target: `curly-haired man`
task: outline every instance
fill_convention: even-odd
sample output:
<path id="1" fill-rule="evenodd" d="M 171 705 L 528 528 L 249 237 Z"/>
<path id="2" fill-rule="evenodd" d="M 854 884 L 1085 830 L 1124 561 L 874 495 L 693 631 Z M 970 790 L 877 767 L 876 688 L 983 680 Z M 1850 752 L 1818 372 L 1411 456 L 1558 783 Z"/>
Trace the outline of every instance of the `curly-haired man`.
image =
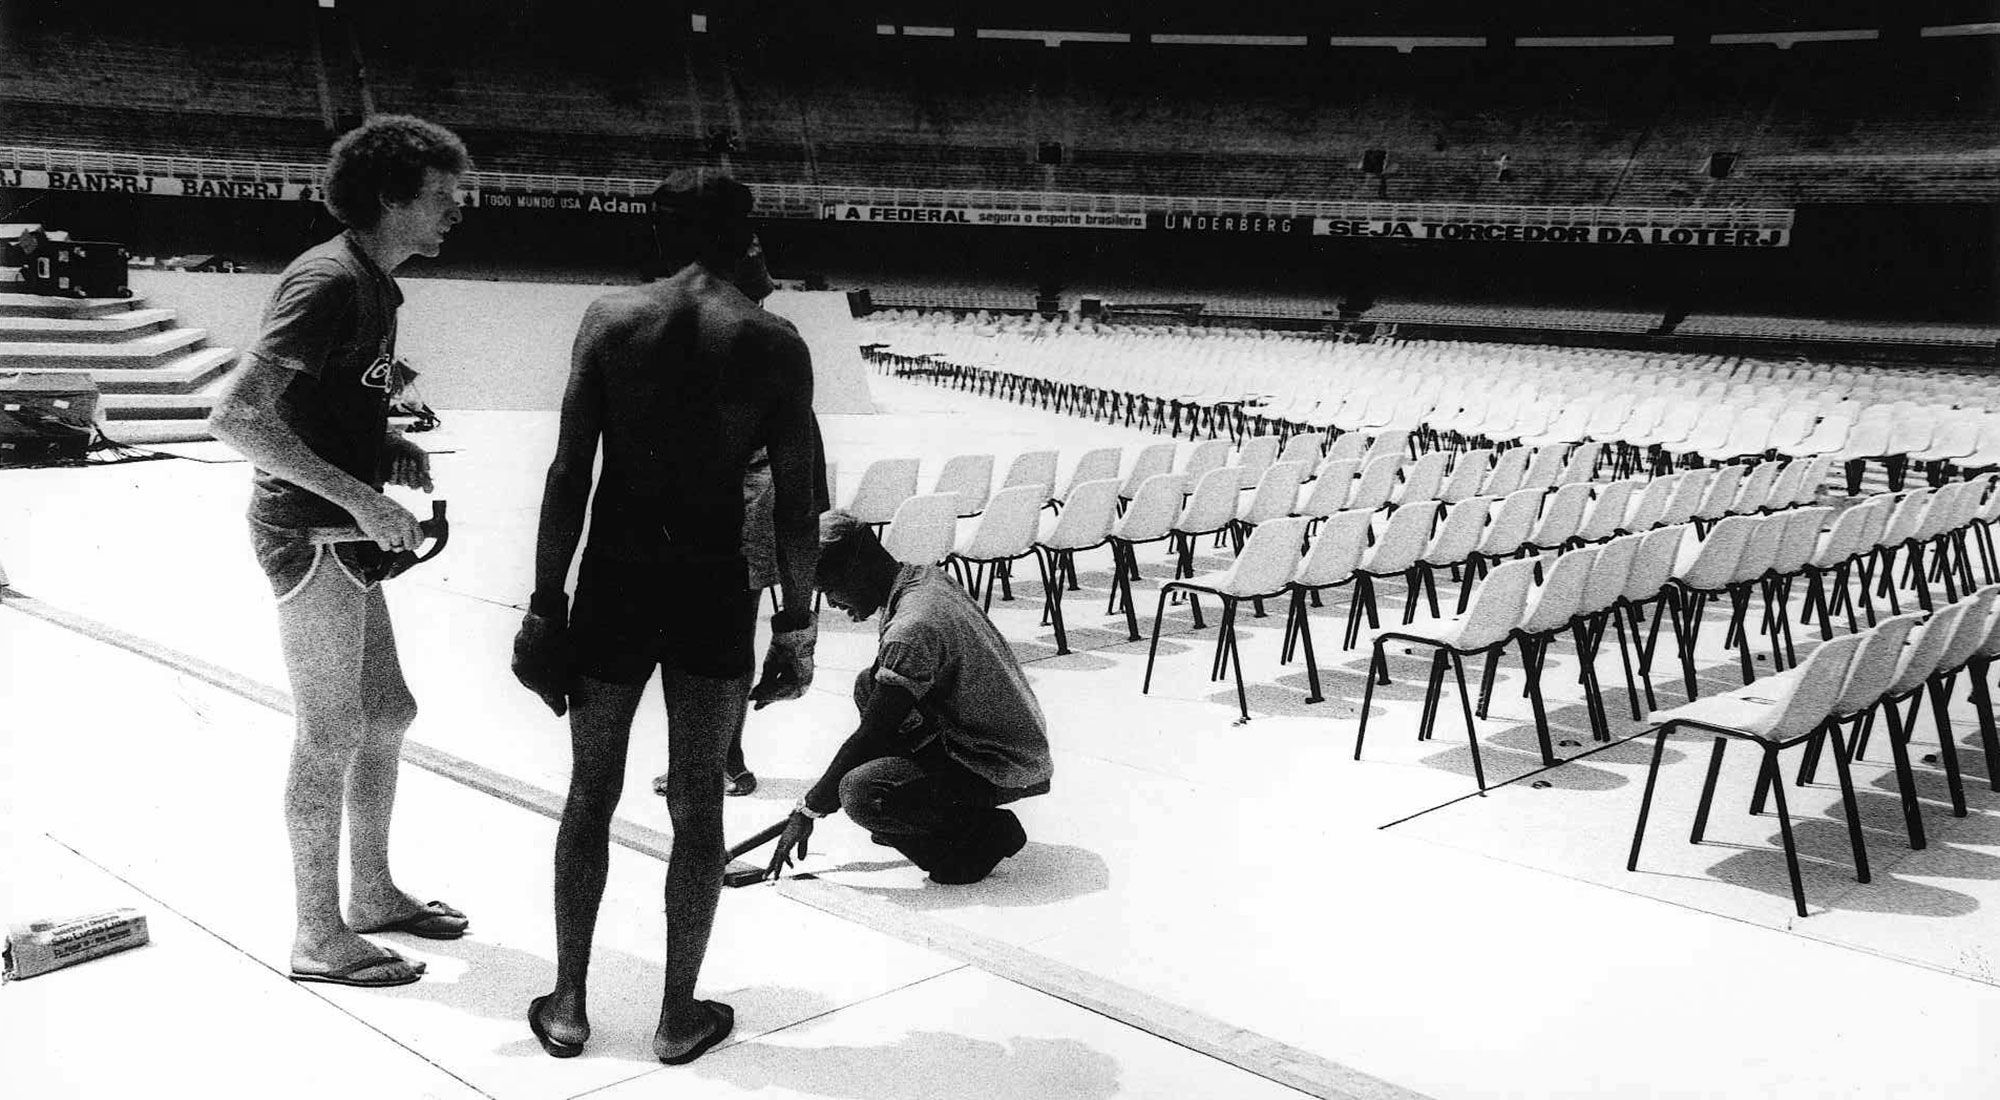
<path id="1" fill-rule="evenodd" d="M 396 315 L 403 296 L 389 273 L 413 255 L 436 256 L 459 217 L 458 180 L 471 166 L 463 143 L 448 130 L 416 118 L 380 115 L 336 141 L 326 170 L 324 202 L 346 231 L 302 254 L 286 268 L 264 309 L 259 336 L 225 383 L 208 424 L 213 433 L 256 465 L 248 517 L 254 551 L 277 596 L 280 636 L 296 711 L 296 734 L 283 802 L 295 874 L 297 924 L 290 960 L 294 980 L 368 986 L 402 985 L 418 980 L 423 968 L 359 934 L 396 931 L 439 940 L 464 935 L 465 915 L 439 902 L 421 903 L 394 883 L 386 856 L 402 740 L 417 711 L 400 666 L 388 610 L 373 567 L 382 555 L 415 548 L 423 538 L 415 516 L 381 491 L 386 483 L 431 491 L 428 456 L 389 427 L 388 411 L 396 376 Z M 343 815 L 349 830 L 351 891 L 343 914 L 337 873 Z M 316 544 L 309 535 L 318 527 L 355 527 L 373 543 Z"/>

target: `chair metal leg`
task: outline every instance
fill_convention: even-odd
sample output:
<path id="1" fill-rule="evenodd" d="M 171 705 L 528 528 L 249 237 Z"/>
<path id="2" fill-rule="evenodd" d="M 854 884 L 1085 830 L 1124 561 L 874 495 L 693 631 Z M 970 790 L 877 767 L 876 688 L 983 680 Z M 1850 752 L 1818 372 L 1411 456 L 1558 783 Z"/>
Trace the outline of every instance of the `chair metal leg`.
<path id="1" fill-rule="evenodd" d="M 1309 692 L 1306 703 L 1318 703 L 1324 700 L 1311 634 L 1309 619 L 1303 591 L 1295 589 L 1293 594 L 1295 609 L 1298 619 L 1298 636 L 1303 645 L 1308 674 Z"/>
<path id="2" fill-rule="evenodd" d="M 1691 703 L 1696 697 L 1698 692 L 1693 658 L 1707 597 L 1699 593 L 1692 593 L 1684 612 L 1681 624 L 1685 631 L 1678 636 L 1679 655 L 1681 659 L 1688 698 Z"/>
<path id="3" fill-rule="evenodd" d="M 1447 651 L 1450 656 L 1459 691 L 1475 774 L 1476 784 L 1482 795 L 1486 789 L 1480 749 L 1476 734 L 1476 728 L 1472 711 L 1470 694 L 1467 689 L 1463 658 L 1457 651 Z"/>
<path id="4" fill-rule="evenodd" d="M 1360 760 L 1367 726 L 1371 711 L 1372 696 L 1376 681 L 1376 667 L 1384 662 L 1381 641 L 1377 640 L 1374 645 L 1365 682 L 1360 721 L 1358 726 L 1353 757 L 1356 761 Z"/>
<path id="5" fill-rule="evenodd" d="M 1603 621 L 1601 617 L 1589 620 L 1579 620 L 1573 626 L 1572 635 L 1579 661 L 1579 681 L 1583 688 L 1593 741 L 1605 742 L 1609 741 L 1609 724 L 1595 667 L 1596 652 L 1602 635 Z"/>
<path id="6" fill-rule="evenodd" d="M 1538 644 L 1523 636 L 1519 639 L 1524 665 L 1524 676 L 1542 758 L 1543 766 L 1554 766 L 1557 762 L 1554 754 L 1541 686 L 1541 679 L 1545 650 Z"/>
<path id="7" fill-rule="evenodd" d="M 1130 576 L 1118 564 L 1114 553 L 1114 566 L 1115 586 L 1120 597 L 1128 627 L 1128 641 L 1137 641 L 1141 637 L 1138 629 Z M 1123 547 L 1123 554 L 1129 558 L 1136 559 L 1136 550 L 1128 544 Z"/>
<path id="8" fill-rule="evenodd" d="M 1781 634 L 1785 651 L 1782 665 L 1777 665 L 1778 669 L 1796 667 L 1797 661 L 1795 645 L 1788 609 L 1791 582 L 1789 578 L 1778 578 L 1772 582 L 1770 590 L 1776 597 L 1776 604 L 1768 604 L 1774 617 L 1774 626 L 1772 642 L 1774 659 L 1776 663 L 1778 642 Z"/>
<path id="9" fill-rule="evenodd" d="M 1714 740 L 1704 783 L 1690 835 L 1690 843 L 1699 844 L 1704 836 L 1718 778 L 1728 739 L 1718 735 Z"/>
<path id="10" fill-rule="evenodd" d="M 1242 721 L 1248 722 L 1250 718 L 1235 625 L 1236 615 L 1240 601 L 1226 598 L 1224 620 L 1221 632 L 1227 641 L 1226 659 L 1234 669 L 1235 684 Z"/>
<path id="11" fill-rule="evenodd" d="M 1142 685 L 1142 695 L 1149 691 L 1151 677 L 1154 667 L 1165 607 L 1171 590 L 1171 585 L 1166 585 L 1160 590 L 1152 632 L 1145 675 Z"/>
<path id="12" fill-rule="evenodd" d="M 1945 768 L 1954 816 L 1963 817 L 1968 813 L 1958 760 L 1956 739 L 1951 726 L 1948 710 L 1950 677 L 1935 677 L 1926 685 L 1931 699 L 1934 722 L 1939 740 L 1941 760 Z"/>
<path id="13" fill-rule="evenodd" d="M 1839 777 L 1858 882 L 1868 883 L 1871 878 L 1865 847 L 1865 842 L 1850 770 L 1845 759 L 1838 720 L 1830 720 L 1821 732 L 1832 739 L 1836 769 Z"/>
<path id="14" fill-rule="evenodd" d="M 1988 678 L 1991 671 L 1991 662 L 1976 659 L 1968 665 L 1968 673 L 1971 680 L 1971 698 L 1980 727 L 1982 747 L 1988 771 L 1990 789 L 2000 792 L 2000 736 L 1996 736 L 1996 725 Z"/>
<path id="15" fill-rule="evenodd" d="M 1635 722 L 1643 719 L 1639 702 L 1639 688 L 1634 676 L 1634 670 L 1625 627 L 1625 618 L 1630 609 L 1614 605 L 1609 614 L 1609 620 L 1616 632 L 1620 659 L 1628 694 L 1628 704 Z"/>
<path id="16" fill-rule="evenodd" d="M 1486 651 L 1478 704 L 1475 712 L 1482 718 L 1489 716 L 1491 699 L 1496 679 L 1498 661 L 1504 650 L 1504 645 L 1494 647 Z"/>
<path id="17" fill-rule="evenodd" d="M 1769 777 L 1770 787 L 1779 817 L 1781 837 L 1796 910 L 1802 919 L 1808 915 L 1794 836 L 1779 770 L 1776 745 L 1766 745 L 1762 771 Z"/>
<path id="18" fill-rule="evenodd" d="M 1045 622 L 1052 623 L 1057 643 L 1057 655 L 1066 655 L 1071 652 L 1067 644 L 1066 631 L 1062 608 L 1063 593 L 1059 561 L 1038 557 L 1038 563 L 1044 580 Z"/>
<path id="19" fill-rule="evenodd" d="M 1729 590 L 1732 606 L 1732 628 L 1735 632 L 1743 682 L 1749 685 L 1755 678 L 1754 660 L 1747 635 L 1747 613 L 1751 595 L 1750 586 L 1735 586 Z M 1689 657 L 1691 669 L 1691 653 Z"/>
<path id="20" fill-rule="evenodd" d="M 1443 689 L 1443 680 L 1447 665 L 1447 652 L 1439 648 L 1433 654 L 1426 695 L 1420 715 L 1418 738 L 1420 742 L 1430 740 L 1434 734 L 1436 720 Z"/>
<path id="21" fill-rule="evenodd" d="M 1902 722 L 1895 700 L 1884 700 L 1882 706 L 1888 726 L 1888 736 L 1897 773 L 1899 788 L 1911 849 L 1916 850 L 1925 849 L 1927 842 L 1906 742 L 1902 732 Z"/>
<path id="22" fill-rule="evenodd" d="M 1669 730 L 1669 725 L 1662 725 L 1658 730 L 1638 813 L 1627 863 L 1627 871 L 1636 871 L 1644 834 L 1656 786 L 1657 779 Z"/>

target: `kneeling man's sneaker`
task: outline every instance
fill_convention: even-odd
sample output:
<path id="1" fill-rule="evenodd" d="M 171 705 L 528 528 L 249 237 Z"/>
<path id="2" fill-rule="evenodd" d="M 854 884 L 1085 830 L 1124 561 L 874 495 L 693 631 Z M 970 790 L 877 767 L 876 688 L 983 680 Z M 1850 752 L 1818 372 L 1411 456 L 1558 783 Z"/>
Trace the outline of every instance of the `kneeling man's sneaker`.
<path id="1" fill-rule="evenodd" d="M 960 885 L 976 883 L 987 877 L 1002 859 L 1014 856 L 1024 848 L 1026 841 L 1025 831 L 1016 815 L 1010 811 L 1000 810 L 995 813 L 992 825 L 983 831 L 962 857 L 942 864 L 929 873 L 930 880 L 943 885 Z"/>

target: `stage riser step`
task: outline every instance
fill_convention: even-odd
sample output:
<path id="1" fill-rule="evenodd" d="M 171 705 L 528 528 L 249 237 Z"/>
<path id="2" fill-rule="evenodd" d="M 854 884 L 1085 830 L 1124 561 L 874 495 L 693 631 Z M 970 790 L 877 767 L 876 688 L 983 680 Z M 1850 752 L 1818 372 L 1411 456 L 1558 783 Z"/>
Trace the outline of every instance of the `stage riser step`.
<path id="1" fill-rule="evenodd" d="M 103 393 L 188 393 L 212 383 L 234 365 L 236 358 L 235 350 L 227 348 L 210 348 L 197 350 L 168 361 L 166 365 L 146 370 L 94 370 L 89 368 L 65 367 L 35 373 L 58 375 L 82 381 L 87 379 Z"/>
<path id="2" fill-rule="evenodd" d="M 29 317 L 88 318 L 115 315 L 139 308 L 146 301 L 142 295 L 129 298 L 78 299 L 16 293 L 0 292 L 0 317 Z"/>
<path id="3" fill-rule="evenodd" d="M 140 445 L 150 444 L 205 441 L 212 438 L 202 419 L 140 419 L 111 421 L 107 426 L 106 437 L 119 443 Z"/>
<path id="4" fill-rule="evenodd" d="M 101 344 L 89 343 L 30 342 L 0 343 L 0 371 L 84 368 L 95 370 L 120 370 L 154 368 L 163 365 L 180 354 L 199 348 L 207 337 L 206 329 L 186 328 L 151 334 L 122 342 Z"/>
<path id="5" fill-rule="evenodd" d="M 104 420 L 113 424 L 122 420 L 208 420 L 208 410 L 213 407 L 193 401 L 194 394 L 174 398 L 181 404 L 139 404 L 135 407 L 128 404 L 105 404 L 104 409 Z"/>
<path id="6" fill-rule="evenodd" d="M 186 395 L 115 395 L 117 400 L 108 399 L 101 405 L 105 421 L 114 422 L 125 420 L 203 420 L 209 415 L 212 405 L 207 394 Z M 145 403 L 131 403 L 143 397 Z"/>
<path id="7" fill-rule="evenodd" d="M 175 320 L 172 310 L 141 310 L 102 318 L 74 319 L 0 317 L 0 348 L 14 342 L 111 344 L 159 334 L 171 330 Z"/>

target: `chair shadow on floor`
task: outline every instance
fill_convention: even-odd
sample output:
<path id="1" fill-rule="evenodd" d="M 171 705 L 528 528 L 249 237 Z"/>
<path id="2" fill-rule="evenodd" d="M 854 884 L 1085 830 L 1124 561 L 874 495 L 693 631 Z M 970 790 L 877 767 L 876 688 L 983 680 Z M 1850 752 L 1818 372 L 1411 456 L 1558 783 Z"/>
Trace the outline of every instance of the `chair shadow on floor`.
<path id="1" fill-rule="evenodd" d="M 1937 884 L 1929 868 L 1913 868 L 1908 849 L 1899 845 L 1900 834 L 1871 828 L 1868 840 L 1873 861 L 1871 883 L 1856 883 L 1845 822 L 1827 816 L 1795 820 L 1793 827 L 1809 909 L 1949 918 L 1970 916 L 1983 908 L 1977 897 Z M 1763 848 L 1754 844 L 1722 843 L 1737 850 L 1705 869 L 1707 877 L 1767 895 L 1780 903 L 1791 900 L 1791 889 L 1778 831 L 1773 822 Z M 1959 847 L 1951 859 L 1961 866 L 1976 864 L 1976 873 L 1953 876 L 1989 880 L 2000 878 L 2000 859 Z M 1888 814 L 1897 812 L 1890 805 L 1878 808 Z M 1864 820 L 1871 817 L 1864 804 Z"/>

